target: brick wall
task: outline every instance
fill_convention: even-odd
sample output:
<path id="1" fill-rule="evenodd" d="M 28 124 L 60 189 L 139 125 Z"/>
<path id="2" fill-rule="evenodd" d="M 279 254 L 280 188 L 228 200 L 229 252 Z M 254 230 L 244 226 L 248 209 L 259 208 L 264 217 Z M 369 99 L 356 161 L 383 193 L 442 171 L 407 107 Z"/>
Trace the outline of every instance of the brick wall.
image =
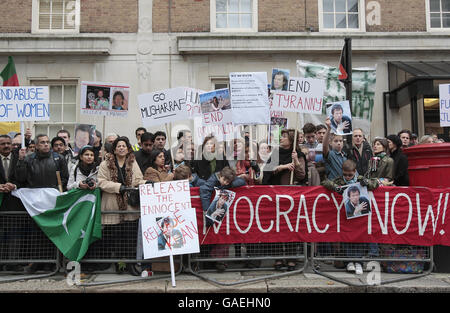
<path id="1" fill-rule="evenodd" d="M 32 7 L 32 0 L 1 0 L 0 5 L 0 15 L 2 18 L 0 25 L 0 32 L 5 33 L 31 33 Z"/>
<path id="2" fill-rule="evenodd" d="M 366 32 L 415 32 L 426 31 L 426 15 L 425 0 L 410 0 L 406 1 L 398 0 L 376 0 L 380 4 L 381 16 L 381 21 L 380 25 L 373 25 L 371 26 L 366 24 Z M 371 0 L 366 0 L 366 6 L 370 1 Z"/>
<path id="3" fill-rule="evenodd" d="M 171 32 L 210 32 L 210 0 L 171 0 L 172 3 L 170 12 L 171 18 Z M 153 26 L 153 32 L 168 32 L 169 26 L 169 0 L 153 0 L 152 20 Z"/>
<path id="4" fill-rule="evenodd" d="M 80 10 L 81 10 L 80 23 L 80 32 L 85 33 L 107 33 L 111 32 L 124 33 L 136 33 L 138 30 L 138 0 L 82 0 Z"/>

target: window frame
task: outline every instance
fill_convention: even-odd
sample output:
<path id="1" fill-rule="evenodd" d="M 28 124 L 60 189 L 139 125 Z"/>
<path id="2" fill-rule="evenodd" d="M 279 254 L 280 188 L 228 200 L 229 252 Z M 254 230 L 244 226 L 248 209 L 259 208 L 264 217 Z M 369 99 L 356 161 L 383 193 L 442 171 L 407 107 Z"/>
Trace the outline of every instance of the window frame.
<path id="1" fill-rule="evenodd" d="M 366 13 L 365 0 L 357 0 L 359 5 L 358 17 L 359 27 L 358 29 L 354 28 L 326 28 L 324 27 L 323 8 L 323 0 L 318 0 L 319 27 L 319 32 L 330 32 L 337 33 L 335 32 L 346 33 L 355 32 L 359 33 L 362 32 L 366 32 Z"/>
<path id="2" fill-rule="evenodd" d="M 431 17 L 430 0 L 425 0 L 425 4 L 426 10 L 425 9 L 426 15 L 426 24 L 427 32 L 450 32 L 450 27 L 445 28 L 443 27 L 438 28 L 432 27 L 431 26 Z M 442 7 L 440 12 L 441 16 L 441 25 L 442 23 L 442 12 L 443 14 Z M 441 0 L 440 0 L 440 4 L 441 2 Z"/>
<path id="3" fill-rule="evenodd" d="M 216 1 L 218 0 L 211 0 L 210 3 L 210 26 L 211 32 L 228 32 L 232 33 L 253 32 L 258 32 L 258 0 L 251 0 L 252 2 L 252 27 L 250 28 L 217 28 L 216 25 Z"/>
<path id="4" fill-rule="evenodd" d="M 31 30 L 32 34 L 78 34 L 80 31 L 80 0 L 70 0 L 75 2 L 75 29 L 39 29 L 39 18 L 40 0 L 32 0 L 32 28 Z M 64 21 L 63 24 L 64 26 Z"/>

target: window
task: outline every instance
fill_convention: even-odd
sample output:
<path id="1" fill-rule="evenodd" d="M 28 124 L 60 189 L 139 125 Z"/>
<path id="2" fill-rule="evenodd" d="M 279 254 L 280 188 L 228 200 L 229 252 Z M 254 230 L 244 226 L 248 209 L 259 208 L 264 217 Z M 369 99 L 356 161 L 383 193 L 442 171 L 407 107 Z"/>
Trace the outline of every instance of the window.
<path id="1" fill-rule="evenodd" d="M 319 25 L 320 31 L 365 31 L 365 9 L 364 0 L 319 0 Z"/>
<path id="2" fill-rule="evenodd" d="M 428 31 L 450 31 L 450 0 L 426 0 L 427 22 L 427 27 Z"/>
<path id="3" fill-rule="evenodd" d="M 35 134 L 47 134 L 51 140 L 60 129 L 67 129 L 70 133 L 73 139 L 74 129 L 76 124 L 77 108 L 76 92 L 77 88 L 77 82 L 72 81 L 66 82 L 50 81 L 32 81 L 31 84 L 38 86 L 49 86 L 49 99 L 50 121 L 35 122 Z"/>
<path id="4" fill-rule="evenodd" d="M 216 32 L 257 32 L 257 0 L 211 0 L 211 31 Z"/>
<path id="5" fill-rule="evenodd" d="M 229 88 L 229 80 L 228 78 L 216 77 L 211 77 L 212 90 L 222 89 L 227 88 Z"/>
<path id="6" fill-rule="evenodd" d="M 33 0 L 32 4 L 32 33 L 79 33 L 80 15 L 80 0 Z"/>

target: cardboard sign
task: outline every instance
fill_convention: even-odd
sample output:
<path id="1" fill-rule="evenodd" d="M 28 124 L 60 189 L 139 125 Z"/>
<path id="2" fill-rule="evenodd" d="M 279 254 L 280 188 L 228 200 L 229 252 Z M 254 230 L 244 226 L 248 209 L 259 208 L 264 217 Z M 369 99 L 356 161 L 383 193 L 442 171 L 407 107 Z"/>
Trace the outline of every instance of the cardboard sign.
<path id="1" fill-rule="evenodd" d="M 244 124 L 249 125 L 262 124 L 266 125 L 270 123 L 270 118 L 269 103 L 267 93 L 267 73 L 263 72 L 259 72 L 255 73 L 229 73 L 231 95 L 232 117 L 234 124 Z"/>
<path id="2" fill-rule="evenodd" d="M 271 94 L 270 98 L 271 102 L 271 110 L 276 110 L 281 111 L 303 113 L 318 114 L 322 114 L 322 110 L 325 87 L 325 81 L 318 79 L 294 77 L 290 77 L 288 84 L 287 91 L 279 90 L 271 90 Z"/>
<path id="3" fill-rule="evenodd" d="M 331 123 L 331 131 L 338 135 L 345 135 L 352 134 L 352 118 L 349 103 L 349 101 L 342 101 L 338 102 L 327 104 L 327 115 L 330 119 Z"/>
<path id="4" fill-rule="evenodd" d="M 96 127 L 95 125 L 81 124 L 77 124 L 75 128 L 74 143 L 73 152 L 77 155 L 82 148 L 87 145 L 93 146 L 95 139 L 95 133 Z"/>
<path id="5" fill-rule="evenodd" d="M 130 86 L 125 84 L 98 82 L 89 82 L 83 81 L 81 84 L 81 96 L 80 100 L 81 114 L 86 115 L 93 115 L 112 116 L 127 117 L 128 113 Z"/>
<path id="6" fill-rule="evenodd" d="M 145 127 L 149 127 L 177 121 L 181 120 L 185 120 L 189 118 L 186 103 L 186 88 L 182 87 L 178 87 L 176 88 L 168 89 L 160 91 L 138 95 L 138 102 L 143 125 Z"/>
<path id="7" fill-rule="evenodd" d="M 450 84 L 440 84 L 439 87 L 439 99 L 440 121 L 440 127 L 449 127 L 450 125 Z"/>
<path id="8" fill-rule="evenodd" d="M 19 121 L 46 121 L 50 119 L 49 106 L 49 90 L 48 86 L 23 86 L 19 87 L 0 87 L 0 121 L 4 122 Z"/>
<path id="9" fill-rule="evenodd" d="M 189 180 L 180 180 L 178 181 L 173 181 L 157 183 L 153 185 L 149 184 L 140 185 L 141 213 L 141 220 L 144 256 L 145 259 L 174 255 L 194 253 L 199 253 L 199 248 L 198 229 L 195 208 L 191 207 Z"/>
<path id="10" fill-rule="evenodd" d="M 367 187 L 362 187 L 360 183 L 355 183 L 347 186 L 344 192 L 343 196 L 343 200 L 345 204 L 345 210 L 347 219 L 350 219 L 365 216 L 371 214 L 371 209 L 370 198 L 368 192 Z"/>

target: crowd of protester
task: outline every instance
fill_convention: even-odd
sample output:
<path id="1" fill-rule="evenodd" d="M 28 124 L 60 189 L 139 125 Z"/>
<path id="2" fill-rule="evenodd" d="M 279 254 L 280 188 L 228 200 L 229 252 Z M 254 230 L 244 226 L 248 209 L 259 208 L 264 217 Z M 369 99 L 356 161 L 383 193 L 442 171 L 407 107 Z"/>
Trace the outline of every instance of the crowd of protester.
<path id="1" fill-rule="evenodd" d="M 316 125 L 308 123 L 298 130 L 298 136 L 295 140 L 295 129 L 283 129 L 280 133 L 278 146 L 267 140 L 257 142 L 248 137 L 248 133 L 241 139 L 235 139 L 230 142 L 220 142 L 213 136 L 207 136 L 199 146 L 194 145 L 191 131 L 183 130 L 178 133 L 176 146 L 167 149 L 167 135 L 162 130 L 152 134 L 142 127 L 136 129 L 136 144 L 132 145 L 129 138 L 112 133 L 106 135 L 102 143 L 102 133 L 96 130 L 94 146 L 83 146 L 76 155 L 71 147 L 70 132 L 61 129 L 54 138 L 39 134 L 32 141 L 30 129 L 25 132 L 25 147 L 21 147 L 21 133 L 0 135 L 0 191 L 4 194 L 0 211 L 25 210 L 19 199 L 11 195 L 11 191 L 17 188 L 55 188 L 65 191 L 76 188 L 93 190 L 98 187 L 102 192 L 101 211 L 137 211 L 128 200 L 130 189 L 141 184 L 183 179 L 188 179 L 191 187 L 198 187 L 204 213 L 208 210 L 215 188 L 226 189 L 247 185 L 288 185 L 313 186 L 322 185 L 331 190 L 342 194 L 343 186 L 357 181 L 372 190 L 380 186 L 409 186 L 408 160 L 402 150 L 416 144 L 440 143 L 444 141 L 432 135 L 426 135 L 421 138 L 407 130 L 381 138 L 376 138 L 370 143 L 362 129 L 356 127 L 351 135 L 336 135 L 331 132 L 331 122 L 328 118 L 324 124 Z M 378 244 L 334 244 L 324 243 L 319 246 L 318 254 L 342 249 L 348 256 L 361 257 L 365 254 L 377 256 Z M 126 229 L 138 229 L 139 214 L 102 214 L 102 225 L 108 227 L 128 223 L 132 226 Z M 231 245 L 212 245 L 207 252 L 214 257 L 227 257 Z M 276 260 L 274 267 L 278 270 L 285 268 L 289 271 L 295 270 L 296 261 L 292 259 Z M 33 263 L 24 265 L 6 265 L 2 270 L 21 269 L 28 273 L 34 272 L 38 266 Z M 362 274 L 361 264 L 350 262 L 346 264 L 347 270 Z M 138 234 L 130 232 L 115 234 L 124 240 Z M 228 264 L 218 261 L 215 265 L 219 271 L 225 270 Z M 276 166 L 272 165 L 274 156 L 277 160 Z M 253 267 L 259 264 L 248 264 Z"/>

